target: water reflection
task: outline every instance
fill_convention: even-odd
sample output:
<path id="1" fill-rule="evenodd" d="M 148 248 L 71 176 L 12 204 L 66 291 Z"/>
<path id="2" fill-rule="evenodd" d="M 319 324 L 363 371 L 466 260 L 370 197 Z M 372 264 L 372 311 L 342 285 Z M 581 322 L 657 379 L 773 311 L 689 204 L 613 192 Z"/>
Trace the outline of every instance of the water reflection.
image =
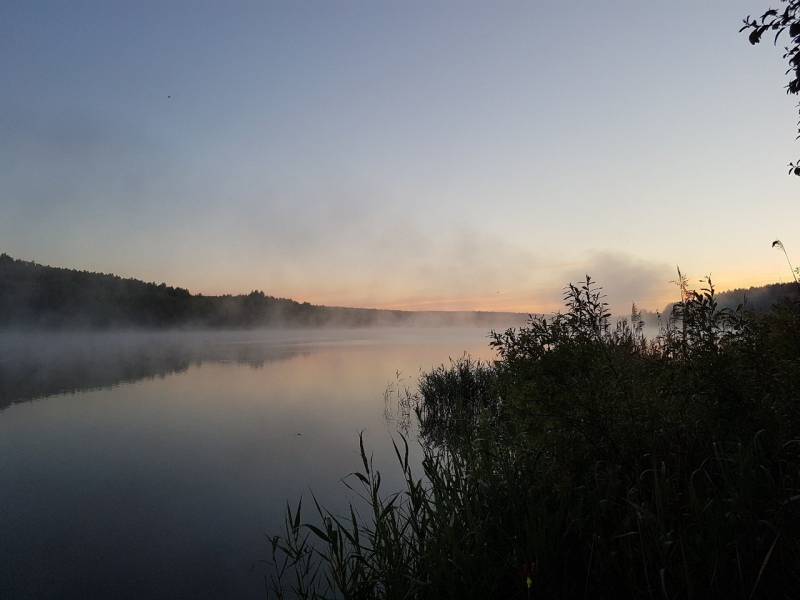
<path id="1" fill-rule="evenodd" d="M 258 560 L 267 556 L 264 532 L 278 529 L 286 502 L 312 490 L 329 505 L 344 505 L 340 478 L 358 466 L 357 435 L 362 429 L 378 464 L 391 464 L 390 429 L 385 421 L 383 392 L 399 370 L 402 383 L 413 386 L 420 369 L 427 369 L 465 351 L 489 357 L 484 330 L 340 331 L 106 336 L 0 337 L 0 385 L 3 408 L 0 417 L 0 598 L 264 598 Z M 387 472 L 386 485 L 393 485 L 392 472 Z"/>
<path id="2" fill-rule="evenodd" d="M 152 334 L 144 333 L 114 334 L 38 334 L 30 335 L 12 334 L 0 335 L 0 410 L 14 403 L 59 394 L 113 387 L 117 385 L 186 371 L 192 364 L 232 362 L 258 368 L 269 362 L 284 360 L 310 351 L 302 341 L 287 335 L 259 340 L 252 332 Z"/>

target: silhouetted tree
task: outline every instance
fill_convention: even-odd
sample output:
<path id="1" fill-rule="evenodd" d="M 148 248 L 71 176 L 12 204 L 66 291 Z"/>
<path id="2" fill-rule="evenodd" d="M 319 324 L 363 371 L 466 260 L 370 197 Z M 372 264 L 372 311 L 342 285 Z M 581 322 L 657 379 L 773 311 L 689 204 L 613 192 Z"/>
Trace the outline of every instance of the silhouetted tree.
<path id="1" fill-rule="evenodd" d="M 749 42 L 754 45 L 759 43 L 764 35 L 768 33 L 773 39 L 775 46 L 785 31 L 788 36 L 788 43 L 784 48 L 783 58 L 789 63 L 786 73 L 790 78 L 786 88 L 788 94 L 797 95 L 800 91 L 800 0 L 782 0 L 783 9 L 781 10 L 771 8 L 758 18 L 752 18 L 749 14 L 744 20 L 744 24 L 740 31 L 747 31 Z M 790 173 L 800 176 L 800 160 L 789 163 Z M 798 121 L 798 138 L 800 138 L 800 121 Z"/>
<path id="2" fill-rule="evenodd" d="M 282 325 L 303 326 L 317 326 L 334 323 L 343 326 L 408 323 L 420 314 L 404 311 L 319 306 L 283 298 L 276 298 L 257 289 L 246 295 L 205 296 L 192 294 L 186 289 L 120 277 L 113 275 L 46 266 L 13 258 L 0 252 L 0 329 L 19 327 L 27 328 L 192 327 L 256 327 Z M 460 318 L 468 317 L 471 323 L 493 324 L 499 313 L 460 313 Z M 459 313 L 428 314 L 438 324 L 458 322 Z"/>

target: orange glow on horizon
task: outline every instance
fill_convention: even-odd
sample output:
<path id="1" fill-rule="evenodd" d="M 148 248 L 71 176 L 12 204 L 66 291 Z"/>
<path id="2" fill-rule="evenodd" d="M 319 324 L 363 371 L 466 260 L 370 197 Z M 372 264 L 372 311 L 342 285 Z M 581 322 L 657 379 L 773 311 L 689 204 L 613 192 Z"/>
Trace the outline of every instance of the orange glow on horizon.
<path id="1" fill-rule="evenodd" d="M 498 291 L 494 294 L 466 296 L 442 295 L 407 295 L 400 297 L 389 298 L 372 295 L 309 288 L 294 291 L 279 289 L 270 289 L 266 286 L 250 284 L 230 289 L 222 289 L 216 286 L 189 291 L 206 295 L 246 294 L 255 289 L 260 289 L 267 295 L 323 306 L 412 311 L 463 311 L 531 313 L 552 313 L 563 309 L 561 286 L 554 285 L 527 292 Z M 788 278 L 769 278 L 758 272 L 741 273 L 734 276 L 716 277 L 712 271 L 712 280 L 718 292 L 736 289 L 756 287 L 773 283 L 786 283 Z M 669 304 L 677 300 L 677 294 L 673 290 L 673 286 L 665 282 L 665 292 L 649 299 L 643 299 L 636 302 L 640 309 L 651 311 L 661 311 Z M 689 274 L 690 287 L 700 288 L 702 277 Z M 624 307 L 612 307 L 616 313 L 627 312 Z M 387 290 L 386 296 L 392 293 Z"/>

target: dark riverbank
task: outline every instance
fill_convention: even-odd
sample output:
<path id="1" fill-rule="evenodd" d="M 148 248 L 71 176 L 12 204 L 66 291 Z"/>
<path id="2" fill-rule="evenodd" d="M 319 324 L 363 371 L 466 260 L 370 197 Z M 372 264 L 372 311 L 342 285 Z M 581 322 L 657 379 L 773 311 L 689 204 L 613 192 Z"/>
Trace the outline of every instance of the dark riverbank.
<path id="1" fill-rule="evenodd" d="M 411 311 L 322 306 L 268 295 L 257 290 L 245 295 L 206 296 L 201 294 L 191 294 L 187 289 L 106 274 L 45 266 L 0 254 L 0 329 L 46 330 L 63 329 L 178 329 L 199 328 L 222 329 L 277 327 L 458 326 L 484 326 L 488 328 L 524 321 L 525 315 L 516 313 L 469 311 Z"/>
<path id="2" fill-rule="evenodd" d="M 614 327 L 597 289 L 588 284 L 568 289 L 565 313 L 549 320 L 535 317 L 524 327 L 492 336 L 499 361 L 483 363 L 462 359 L 421 376 L 419 392 L 407 398 L 406 415 L 416 415 L 421 434 L 423 477 L 399 444 L 398 457 L 405 483 L 399 495 L 381 486 L 381 475 L 362 445 L 362 463 L 348 483 L 364 494 L 368 507 L 353 513 L 290 509 L 283 538 L 274 538 L 275 590 L 295 590 L 301 598 L 317 598 L 331 592 L 354 598 L 637 598 L 794 598 L 800 580 L 800 304 L 785 301 L 762 313 L 722 308 L 709 282 L 703 291 L 680 290 L 682 298 L 655 339 L 645 340 L 638 318 Z"/>

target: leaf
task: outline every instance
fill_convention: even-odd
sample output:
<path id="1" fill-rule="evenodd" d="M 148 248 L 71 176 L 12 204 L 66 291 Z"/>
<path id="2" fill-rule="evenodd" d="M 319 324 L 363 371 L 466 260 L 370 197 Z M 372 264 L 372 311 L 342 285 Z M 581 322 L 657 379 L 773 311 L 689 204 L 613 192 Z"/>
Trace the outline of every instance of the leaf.
<path id="1" fill-rule="evenodd" d="M 297 529 L 299 527 L 301 515 L 302 502 L 302 498 L 301 498 L 298 503 L 293 524 L 293 529 Z"/>
<path id="2" fill-rule="evenodd" d="M 755 594 L 756 590 L 761 579 L 764 571 L 769 561 L 781 534 L 780 535 L 780 531 L 776 536 L 765 557 L 762 563 L 758 573 L 757 577 L 750 594 L 749 599 L 752 599 Z"/>
<path id="3" fill-rule="evenodd" d="M 330 542 L 330 538 L 327 534 L 317 527 L 311 524 L 304 524 L 310 530 L 319 538 L 324 541 L 328 543 Z"/>

